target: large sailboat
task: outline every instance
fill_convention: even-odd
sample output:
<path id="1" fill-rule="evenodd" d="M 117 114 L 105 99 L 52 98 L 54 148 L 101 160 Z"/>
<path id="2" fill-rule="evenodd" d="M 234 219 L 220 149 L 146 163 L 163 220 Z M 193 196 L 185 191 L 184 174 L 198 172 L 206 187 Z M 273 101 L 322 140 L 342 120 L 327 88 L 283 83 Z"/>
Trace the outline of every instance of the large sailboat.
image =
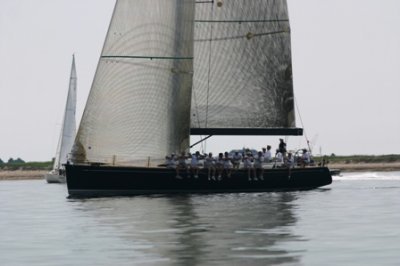
<path id="1" fill-rule="evenodd" d="M 56 153 L 54 161 L 53 169 L 45 175 L 45 178 L 48 183 L 66 183 L 65 174 L 65 169 L 64 165 L 66 164 L 68 155 L 71 151 L 76 133 L 76 118 L 75 120 L 77 89 L 77 80 L 74 54 L 73 56 L 69 83 L 68 94 L 64 114 L 61 130 Z"/>
<path id="2" fill-rule="evenodd" d="M 289 23 L 286 0 L 232 0 L 228 1 L 160 0 L 149 1 L 145 0 L 117 0 L 96 73 L 72 151 L 71 160 L 66 163 L 67 184 L 70 196 L 94 196 L 160 193 L 185 193 L 242 192 L 309 189 L 331 184 L 332 178 L 327 167 L 285 168 L 266 169 L 257 183 L 249 180 L 247 170 L 239 169 L 217 181 L 209 180 L 207 170 L 200 169 L 197 178 L 190 173 L 183 179 L 177 178 L 175 170 L 162 166 L 166 155 L 190 150 L 190 135 L 302 135 L 302 129 L 295 126 Z"/>

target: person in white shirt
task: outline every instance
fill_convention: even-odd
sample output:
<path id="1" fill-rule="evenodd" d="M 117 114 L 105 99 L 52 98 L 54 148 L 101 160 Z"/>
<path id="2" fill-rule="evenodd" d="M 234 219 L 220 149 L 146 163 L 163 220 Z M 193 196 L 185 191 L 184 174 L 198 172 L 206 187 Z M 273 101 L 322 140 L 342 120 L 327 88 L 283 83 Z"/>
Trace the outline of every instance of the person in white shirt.
<path id="1" fill-rule="evenodd" d="M 233 168 L 235 169 L 239 169 L 240 163 L 242 160 L 242 155 L 238 153 L 240 152 L 235 152 L 233 156 L 232 155 Z"/>
<path id="2" fill-rule="evenodd" d="M 271 162 L 272 160 L 271 146 L 269 145 L 267 145 L 267 148 L 263 148 L 263 152 L 264 162 L 267 163 Z"/>
<path id="3" fill-rule="evenodd" d="M 263 161 L 264 163 L 264 159 L 263 155 L 261 151 L 259 151 L 257 155 L 254 159 L 254 171 L 255 177 L 254 175 L 254 180 L 259 180 L 257 179 L 257 175 L 259 172 L 258 178 L 261 180 L 263 180 L 263 176 L 264 170 L 262 166 Z"/>
<path id="4" fill-rule="evenodd" d="M 207 169 L 208 169 L 208 180 L 216 180 L 215 179 L 215 174 L 216 170 L 215 165 L 215 158 L 213 158 L 212 153 L 209 153 L 207 157 L 204 160 L 204 168 Z M 210 178 L 210 174 L 212 173 L 211 179 Z"/>
<path id="5" fill-rule="evenodd" d="M 192 173 L 194 176 L 194 178 L 198 178 L 199 166 L 200 162 L 199 161 L 201 158 L 199 151 L 195 151 L 197 152 L 191 156 L 191 169 Z"/>
<path id="6" fill-rule="evenodd" d="M 221 180 L 222 178 L 222 174 L 224 167 L 224 160 L 223 153 L 219 153 L 218 158 L 217 158 L 215 163 L 217 172 L 218 172 L 218 180 Z"/>
<path id="7" fill-rule="evenodd" d="M 165 164 L 167 168 L 174 169 L 176 168 L 175 154 L 173 152 L 170 156 L 166 156 L 165 159 Z"/>
<path id="8" fill-rule="evenodd" d="M 286 156 L 285 165 L 289 168 L 293 168 L 294 166 L 294 159 L 292 155 L 293 154 L 289 152 L 287 158 Z"/>
<path id="9" fill-rule="evenodd" d="M 303 153 L 301 159 L 301 163 L 304 168 L 305 166 L 310 164 L 311 160 L 311 156 L 309 152 L 308 153 L 307 149 L 303 149 Z"/>
<path id="10" fill-rule="evenodd" d="M 232 164 L 231 160 L 233 160 L 229 157 L 229 153 L 227 152 L 224 153 L 224 159 L 223 157 L 224 163 L 224 169 L 226 172 L 228 178 L 232 177 L 231 176 L 232 166 L 233 168 Z"/>
<path id="11" fill-rule="evenodd" d="M 177 175 L 176 178 L 181 179 L 183 178 L 180 175 L 180 171 L 181 169 L 184 170 L 186 169 L 188 172 L 188 168 L 186 162 L 187 157 L 184 151 L 182 151 L 180 156 L 178 156 L 177 160 L 176 171 Z"/>
<path id="12" fill-rule="evenodd" d="M 247 169 L 248 171 L 248 180 L 251 181 L 251 174 L 252 170 L 254 173 L 253 162 L 253 158 L 251 153 L 247 153 L 244 157 L 243 159 L 243 163 L 244 169 Z M 254 175 L 255 177 L 255 174 Z"/>
<path id="13" fill-rule="evenodd" d="M 283 162 L 283 155 L 279 150 L 278 148 L 276 151 L 275 159 L 276 157 L 276 162 L 281 163 Z"/>

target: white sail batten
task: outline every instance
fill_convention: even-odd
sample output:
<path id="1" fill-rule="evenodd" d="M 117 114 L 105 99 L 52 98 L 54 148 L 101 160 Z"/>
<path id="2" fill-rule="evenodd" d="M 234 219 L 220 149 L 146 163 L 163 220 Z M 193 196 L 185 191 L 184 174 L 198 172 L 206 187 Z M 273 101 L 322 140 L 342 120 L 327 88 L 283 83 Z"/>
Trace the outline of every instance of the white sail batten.
<path id="1" fill-rule="evenodd" d="M 254 129 L 253 134 L 257 129 L 274 128 L 277 133 L 276 129 L 287 128 L 295 128 L 295 121 L 291 58 L 290 29 L 286 0 L 219 0 L 217 1 L 201 1 L 196 4 L 193 92 L 191 116 L 191 129 L 202 129 L 203 134 L 207 133 L 206 129 L 210 129 L 209 135 L 213 133 L 212 129 L 220 129 L 223 134 L 239 134 L 234 130 L 247 129 Z"/>
<path id="2" fill-rule="evenodd" d="M 77 92 L 77 77 L 76 73 L 75 60 L 74 55 L 73 57 L 70 75 L 69 85 L 67 98 L 61 131 L 58 143 L 53 169 L 55 170 L 64 169 L 63 165 L 67 162 L 68 156 L 71 152 L 75 137 L 76 133 L 76 121 L 75 114 L 76 110 Z"/>
<path id="3" fill-rule="evenodd" d="M 102 163 L 118 165 L 153 165 L 160 162 L 166 154 L 185 150 L 189 148 L 190 110 L 193 68 L 193 36 L 194 0 L 117 0 L 99 62 L 74 145 L 72 163 Z"/>

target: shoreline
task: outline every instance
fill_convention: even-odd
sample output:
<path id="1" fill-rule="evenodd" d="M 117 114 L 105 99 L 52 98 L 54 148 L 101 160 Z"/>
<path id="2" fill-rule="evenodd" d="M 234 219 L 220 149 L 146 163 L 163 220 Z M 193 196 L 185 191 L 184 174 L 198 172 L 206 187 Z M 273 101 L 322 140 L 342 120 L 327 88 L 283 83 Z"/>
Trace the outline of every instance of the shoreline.
<path id="1" fill-rule="evenodd" d="M 394 171 L 400 171 L 400 162 L 391 162 L 389 163 L 347 163 L 349 164 L 343 163 L 331 163 L 327 165 L 330 169 L 338 169 L 342 172 L 366 172 L 371 171 L 376 172 L 383 171 L 381 172 Z M 43 180 L 45 179 L 44 175 L 49 171 L 47 170 L 0 170 L 0 181 L 7 180 Z"/>
<path id="2" fill-rule="evenodd" d="M 46 170 L 0 170 L 0 181 L 13 180 L 45 180 L 44 175 L 48 172 L 50 171 Z"/>
<path id="3" fill-rule="evenodd" d="M 333 163 L 326 165 L 331 169 L 338 169 L 342 171 L 340 172 L 359 172 L 370 171 L 375 172 L 375 171 L 379 172 L 379 171 L 383 172 L 392 171 L 400 171 L 400 162 L 392 162 L 388 163 L 348 163 L 350 164 L 342 163 Z"/>

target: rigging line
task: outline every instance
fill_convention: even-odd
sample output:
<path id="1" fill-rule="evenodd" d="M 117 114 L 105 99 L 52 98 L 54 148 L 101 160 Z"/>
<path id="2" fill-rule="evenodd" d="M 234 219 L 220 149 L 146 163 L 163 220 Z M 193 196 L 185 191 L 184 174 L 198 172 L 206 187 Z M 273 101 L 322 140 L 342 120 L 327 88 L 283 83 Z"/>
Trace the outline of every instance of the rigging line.
<path id="1" fill-rule="evenodd" d="M 298 115 L 299 115 L 300 122 L 303 129 L 303 133 L 307 143 L 308 149 L 309 147 L 310 152 L 312 152 L 310 147 L 309 140 L 307 136 L 306 132 L 302 119 L 298 103 L 297 104 L 297 100 L 295 96 L 294 99 L 294 100 Z"/>
<path id="2" fill-rule="evenodd" d="M 198 105 L 197 103 L 195 90 L 192 90 L 193 98 L 195 105 L 195 114 L 198 126 L 199 128 L 200 126 L 200 120 L 199 116 Z M 203 145 L 203 143 L 201 143 L 201 148 L 202 152 L 204 150 Z M 201 134 L 200 137 L 201 142 L 203 141 L 203 137 Z M 191 145 L 190 149 L 192 147 Z"/>
<path id="3" fill-rule="evenodd" d="M 210 135 L 206 137 L 197 142 L 190 146 L 190 148 L 194 147 L 195 146 L 200 143 L 201 143 L 209 138 L 213 136 L 214 135 Z"/>

